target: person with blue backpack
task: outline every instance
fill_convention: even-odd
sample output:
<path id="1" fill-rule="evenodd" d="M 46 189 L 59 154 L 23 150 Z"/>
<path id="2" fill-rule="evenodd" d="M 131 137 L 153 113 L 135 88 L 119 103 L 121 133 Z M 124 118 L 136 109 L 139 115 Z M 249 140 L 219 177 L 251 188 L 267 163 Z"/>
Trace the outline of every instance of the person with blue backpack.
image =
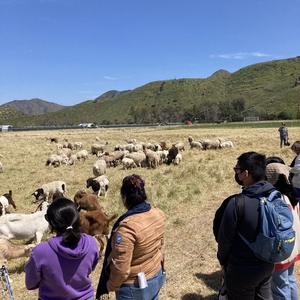
<path id="1" fill-rule="evenodd" d="M 217 257 L 220 263 L 221 267 L 225 272 L 225 280 L 227 291 L 228 300 L 236 300 L 271 299 L 270 286 L 271 279 L 274 269 L 274 262 L 268 260 L 259 256 L 252 250 L 248 244 L 255 244 L 261 230 L 261 207 L 268 197 L 276 190 L 274 186 L 265 180 L 266 176 L 266 159 L 265 155 L 255 152 L 246 152 L 238 157 L 236 166 L 234 168 L 236 182 L 242 187 L 242 193 L 233 195 L 225 200 L 227 203 L 224 209 L 218 230 L 214 227 L 214 231 L 218 244 Z M 292 233 L 290 240 L 293 246 L 294 237 Z M 235 202 L 243 203 L 240 208 Z M 260 245 L 262 249 L 268 245 Z M 242 201 L 236 201 L 238 197 Z M 243 238 L 249 242 L 246 243 Z"/>
<path id="2" fill-rule="evenodd" d="M 294 265 L 296 261 L 300 260 L 300 238 L 296 239 L 300 236 L 300 228 L 299 211 L 297 194 L 289 179 L 289 175 L 290 167 L 283 163 L 271 162 L 266 166 L 266 177 L 269 182 L 274 185 L 275 188 L 280 191 L 284 199 L 289 205 L 293 215 L 293 229 L 297 232 L 296 237 L 295 245 L 290 256 L 285 260 L 275 264 L 275 270 L 272 276 L 271 285 L 271 289 L 273 300 L 278 300 L 282 299 L 289 300 L 297 300 L 299 299 L 297 282 L 294 273 Z"/>

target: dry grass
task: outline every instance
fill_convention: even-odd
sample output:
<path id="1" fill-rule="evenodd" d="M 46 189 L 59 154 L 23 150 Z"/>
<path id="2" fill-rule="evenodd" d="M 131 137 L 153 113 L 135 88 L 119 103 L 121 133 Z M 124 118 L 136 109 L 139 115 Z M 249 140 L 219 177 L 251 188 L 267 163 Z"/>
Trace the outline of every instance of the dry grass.
<path id="1" fill-rule="evenodd" d="M 115 145 L 125 143 L 124 138 L 133 138 L 145 142 L 165 141 L 170 145 L 180 140 L 186 143 L 186 150 L 182 153 L 183 161 L 179 166 L 169 166 L 163 165 L 156 169 L 139 168 L 132 171 L 124 171 L 120 165 L 115 168 L 108 168 L 107 173 L 111 183 L 107 198 L 100 198 L 100 203 L 110 215 L 124 212 L 119 195 L 120 184 L 123 177 L 134 172 L 142 176 L 146 182 L 146 190 L 152 204 L 158 206 L 165 212 L 167 219 L 164 252 L 166 256 L 167 282 L 161 291 L 161 299 L 215 299 L 221 282 L 221 275 L 216 255 L 216 245 L 212 231 L 212 223 L 215 211 L 226 197 L 240 189 L 235 182 L 232 167 L 236 164 L 236 159 L 241 153 L 252 150 L 268 155 L 279 155 L 289 164 L 294 156 L 290 148 L 280 149 L 277 128 L 259 129 L 246 128 L 240 129 L 191 129 L 185 126 L 174 129 L 160 127 L 151 128 L 71 130 L 47 132 L 9 132 L 0 134 L 0 152 L 4 157 L 0 159 L 3 165 L 4 172 L 0 174 L 1 186 L 0 195 L 11 189 L 17 206 L 17 211 L 21 213 L 32 213 L 35 209 L 34 198 L 31 194 L 44 183 L 55 180 L 64 180 L 67 184 L 67 195 L 71 200 L 79 189 L 85 188 L 86 179 L 92 176 L 92 166 L 96 158 L 90 155 L 89 159 L 73 166 L 54 168 L 44 166 L 48 155 L 56 152 L 56 147 L 45 137 L 56 136 L 61 143 L 64 137 L 73 142 L 78 140 L 84 143 L 84 149 L 90 150 L 90 145 L 97 142 L 94 137 L 98 136 L 102 142 L 109 142 L 107 148 L 110 152 Z M 37 299 L 37 291 L 27 291 L 24 284 L 24 267 L 26 257 L 7 262 L 7 267 L 15 299 Z M 215 139 L 221 137 L 233 142 L 235 148 L 204 151 L 190 150 L 187 139 L 190 134 L 196 139 L 203 138 Z M 97 285 L 102 264 L 101 260 L 92 275 L 93 283 Z M 289 128 L 290 136 L 297 136 L 298 128 Z M 295 271 L 299 280 L 300 272 L 297 264 Z M 43 237 L 44 241 L 51 237 L 49 233 Z M 14 212 L 11 206 L 8 211 Z M 13 241 L 20 243 L 28 241 Z"/>

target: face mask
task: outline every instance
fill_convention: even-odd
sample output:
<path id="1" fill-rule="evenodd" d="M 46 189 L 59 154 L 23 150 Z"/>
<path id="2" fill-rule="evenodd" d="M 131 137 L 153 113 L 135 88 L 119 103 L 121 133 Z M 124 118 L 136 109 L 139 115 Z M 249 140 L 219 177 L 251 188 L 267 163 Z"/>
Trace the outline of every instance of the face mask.
<path id="1" fill-rule="evenodd" d="M 240 174 L 235 173 L 235 180 L 238 184 L 239 185 L 243 186 L 243 181 L 239 180 L 238 175 Z"/>

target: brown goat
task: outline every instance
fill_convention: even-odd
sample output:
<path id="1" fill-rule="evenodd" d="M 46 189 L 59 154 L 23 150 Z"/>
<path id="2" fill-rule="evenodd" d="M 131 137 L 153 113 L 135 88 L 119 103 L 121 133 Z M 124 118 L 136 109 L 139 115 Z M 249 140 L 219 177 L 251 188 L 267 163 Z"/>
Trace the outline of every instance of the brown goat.
<path id="1" fill-rule="evenodd" d="M 109 167 L 110 167 L 112 164 L 115 168 L 117 164 L 116 162 L 116 158 L 115 154 L 111 153 L 105 152 L 103 156 L 99 159 L 103 159 L 106 163 L 108 168 Z"/>
<path id="2" fill-rule="evenodd" d="M 99 252 L 100 256 L 104 248 L 104 243 L 102 239 L 102 235 L 106 237 L 106 242 L 108 241 L 109 227 L 109 223 L 113 220 L 119 215 L 117 214 L 113 215 L 111 218 L 107 217 L 102 210 L 96 210 L 92 211 L 89 211 L 85 213 L 81 212 L 79 212 L 79 216 L 81 224 L 81 230 L 82 232 L 90 235 L 95 237 L 99 243 L 100 244 L 100 248 Z"/>
<path id="3" fill-rule="evenodd" d="M 103 211 L 103 209 L 99 203 L 98 198 L 96 195 L 92 194 L 90 194 L 82 190 L 78 190 L 74 197 L 74 202 L 76 205 L 79 212 L 82 209 L 84 209 L 88 211 L 101 210 Z"/>
<path id="4" fill-rule="evenodd" d="M 0 201 L 2 205 L 2 211 L 4 215 L 5 213 L 5 211 L 9 205 L 12 205 L 16 211 L 16 207 L 15 203 L 12 198 L 12 192 L 13 191 L 9 190 L 9 193 L 7 193 L 3 194 L 0 198 Z"/>
<path id="5" fill-rule="evenodd" d="M 56 191 L 55 193 L 54 191 L 52 198 L 52 202 L 53 202 L 58 199 L 63 198 L 65 198 L 64 194 L 58 191 Z"/>
<path id="6" fill-rule="evenodd" d="M 164 141 L 160 141 L 162 142 L 159 142 L 160 147 L 161 145 L 162 150 L 167 150 L 170 148 L 166 145 L 168 144 Z"/>

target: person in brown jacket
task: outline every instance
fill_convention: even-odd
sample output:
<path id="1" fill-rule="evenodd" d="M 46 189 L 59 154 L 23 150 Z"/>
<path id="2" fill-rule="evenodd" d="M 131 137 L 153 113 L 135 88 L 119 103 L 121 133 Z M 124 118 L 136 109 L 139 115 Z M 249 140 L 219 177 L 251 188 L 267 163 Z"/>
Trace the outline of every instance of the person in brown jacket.
<path id="1" fill-rule="evenodd" d="M 129 210 L 118 219 L 114 225 L 106 248 L 103 266 L 96 294 L 96 299 L 104 299 L 109 292 L 115 292 L 117 300 L 126 299 L 134 299 L 157 300 L 161 288 L 165 282 L 166 278 L 166 273 L 163 266 L 164 259 L 161 251 L 164 241 L 164 235 L 166 219 L 164 213 L 159 209 L 146 202 L 147 196 L 144 187 L 145 184 L 139 175 L 134 174 L 124 178 L 120 192 L 123 205 Z"/>

